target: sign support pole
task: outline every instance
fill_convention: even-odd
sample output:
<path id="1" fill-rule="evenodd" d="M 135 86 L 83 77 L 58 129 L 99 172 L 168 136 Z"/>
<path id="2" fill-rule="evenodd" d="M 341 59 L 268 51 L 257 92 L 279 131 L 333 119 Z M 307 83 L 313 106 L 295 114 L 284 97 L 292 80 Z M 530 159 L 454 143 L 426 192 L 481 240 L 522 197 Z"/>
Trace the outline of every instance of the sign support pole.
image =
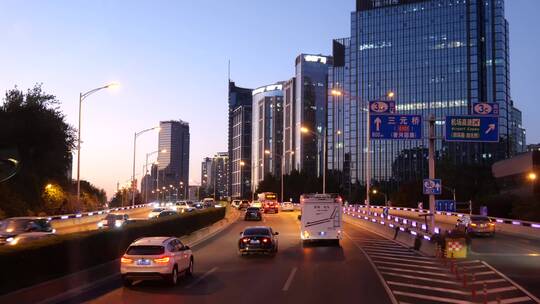
<path id="1" fill-rule="evenodd" d="M 370 110 L 371 112 L 369 101 L 366 108 L 367 112 L 366 135 L 366 163 L 365 168 L 366 190 L 366 204 L 368 215 L 370 214 L 370 198 L 371 168 L 370 145 L 370 136 L 371 132 L 370 127 Z"/>
<path id="2" fill-rule="evenodd" d="M 429 162 L 429 179 L 435 179 L 435 142 L 436 138 L 435 133 L 435 117 L 432 113 L 429 118 L 429 156 L 428 154 Z M 435 195 L 430 193 L 429 198 L 429 211 L 431 215 L 430 225 L 429 229 L 432 234 L 435 230 Z"/>

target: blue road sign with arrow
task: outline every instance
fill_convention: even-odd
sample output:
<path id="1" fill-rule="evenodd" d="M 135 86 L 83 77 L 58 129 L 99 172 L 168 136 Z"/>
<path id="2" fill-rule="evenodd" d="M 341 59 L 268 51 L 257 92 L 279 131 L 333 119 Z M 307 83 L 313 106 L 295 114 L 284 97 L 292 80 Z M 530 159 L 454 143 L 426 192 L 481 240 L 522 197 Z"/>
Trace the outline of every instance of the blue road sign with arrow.
<path id="1" fill-rule="evenodd" d="M 370 114 L 370 139 L 407 139 L 411 140 L 418 139 L 422 139 L 422 119 L 421 115 L 400 115 L 378 114 Z"/>
<path id="2" fill-rule="evenodd" d="M 494 116 L 447 116 L 445 124 L 446 125 L 445 136 L 446 141 L 467 142 L 499 142 L 499 122 L 498 117 Z"/>
<path id="3" fill-rule="evenodd" d="M 441 179 L 424 179 L 423 184 L 423 191 L 424 195 L 438 195 L 442 194 L 442 183 Z"/>

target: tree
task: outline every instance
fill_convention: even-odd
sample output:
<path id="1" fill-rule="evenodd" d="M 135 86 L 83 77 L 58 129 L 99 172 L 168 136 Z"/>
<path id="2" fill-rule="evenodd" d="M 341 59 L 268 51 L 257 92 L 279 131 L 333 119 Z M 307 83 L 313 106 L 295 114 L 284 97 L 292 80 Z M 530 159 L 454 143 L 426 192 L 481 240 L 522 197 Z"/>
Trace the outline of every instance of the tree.
<path id="1" fill-rule="evenodd" d="M 59 102 L 55 96 L 43 92 L 41 84 L 37 84 L 25 93 L 16 87 L 6 92 L 4 101 L 0 108 L 0 150 L 7 151 L 14 151 L 20 164 L 18 173 L 11 179 L 2 184 L 0 188 L 0 208 L 9 216 L 43 212 L 48 210 L 42 195 L 47 184 L 53 183 L 65 188 L 69 183 L 66 173 L 71 166 L 71 151 L 74 147 L 75 135 L 74 129 L 66 123 L 64 114 L 59 111 L 58 106 Z"/>

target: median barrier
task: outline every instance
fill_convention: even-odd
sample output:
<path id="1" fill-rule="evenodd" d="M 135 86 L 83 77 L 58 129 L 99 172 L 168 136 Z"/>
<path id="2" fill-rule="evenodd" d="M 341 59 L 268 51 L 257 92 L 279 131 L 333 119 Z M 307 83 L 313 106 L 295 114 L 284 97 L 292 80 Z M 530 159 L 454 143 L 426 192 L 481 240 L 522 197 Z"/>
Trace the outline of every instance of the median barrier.
<path id="1" fill-rule="evenodd" d="M 67 234 L 14 247 L 8 246 L 0 247 L 0 264 L 2 268 L 0 275 L 0 294 L 6 293 L 64 276 L 118 259 L 135 239 L 142 237 L 170 235 L 179 236 L 185 235 L 214 223 L 224 218 L 225 214 L 225 208 L 213 208 L 183 214 L 173 217 L 132 224 L 121 229 L 99 230 L 87 232 Z"/>

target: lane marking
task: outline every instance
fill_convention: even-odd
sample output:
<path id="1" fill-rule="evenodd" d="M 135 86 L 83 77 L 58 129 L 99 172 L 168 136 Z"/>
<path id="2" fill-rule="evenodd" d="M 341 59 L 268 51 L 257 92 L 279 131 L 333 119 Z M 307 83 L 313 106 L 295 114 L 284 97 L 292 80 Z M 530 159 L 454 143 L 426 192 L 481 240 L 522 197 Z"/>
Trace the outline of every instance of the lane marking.
<path id="1" fill-rule="evenodd" d="M 289 288 L 292 283 L 293 280 L 297 271 L 297 267 L 293 267 L 282 289 L 282 291 L 288 291 Z"/>
<path id="2" fill-rule="evenodd" d="M 384 253 L 393 253 L 397 255 L 408 256 L 416 256 L 414 252 L 404 252 L 406 251 L 400 252 L 396 252 L 391 250 L 377 249 L 366 249 L 368 248 L 364 249 L 366 252 L 373 253 L 379 252 Z"/>
<path id="3" fill-rule="evenodd" d="M 194 281 L 185 287 L 187 289 L 189 289 L 193 287 L 199 283 L 218 269 L 218 267 L 215 267 L 205 273 L 203 275 L 199 277 Z"/>
<path id="4" fill-rule="evenodd" d="M 442 267 L 436 267 L 419 265 L 402 263 L 388 262 L 383 261 L 379 261 L 375 260 L 375 264 L 383 264 L 400 266 L 407 267 L 420 268 L 425 269 L 440 270 L 445 270 L 448 268 Z"/>
<path id="5" fill-rule="evenodd" d="M 444 273 L 439 273 L 422 271 L 412 270 L 408 269 L 396 268 L 384 266 L 381 266 L 378 268 L 386 270 L 390 270 L 394 271 L 411 273 L 424 274 L 428 275 L 439 276 L 453 278 L 456 276 Z"/>
<path id="6" fill-rule="evenodd" d="M 439 263 L 431 261 L 416 261 L 411 259 L 407 259 L 394 257 L 383 256 L 373 255 L 371 257 L 375 259 L 382 259 L 400 261 L 405 261 L 415 263 L 433 265 L 440 265 Z"/>
<path id="7" fill-rule="evenodd" d="M 430 282 L 434 282 L 446 284 L 456 285 L 460 285 L 462 284 L 454 281 L 443 280 L 425 277 L 414 276 L 410 275 L 401 274 L 393 272 L 380 272 L 384 275 L 399 277 L 417 280 L 421 280 Z M 475 282 L 478 283 L 484 283 L 482 282 Z M 485 281 L 484 281 L 484 282 L 488 283 Z"/>
<path id="8" fill-rule="evenodd" d="M 527 301 L 530 301 L 531 299 L 527 297 L 516 297 L 514 298 L 510 298 L 501 300 L 500 302 L 496 301 L 489 301 L 488 304 L 508 304 L 519 303 Z"/>
<path id="9" fill-rule="evenodd" d="M 503 292 L 508 291 L 518 290 L 518 288 L 514 286 L 507 286 L 509 287 L 504 287 L 489 289 L 486 290 L 487 294 Z"/>
<path id="10" fill-rule="evenodd" d="M 472 293 L 458 290 L 449 289 L 445 288 L 429 286 L 419 285 L 414 284 L 397 282 L 393 281 L 388 281 L 388 284 L 396 286 L 409 287 L 409 288 L 422 289 L 432 291 L 436 291 L 455 294 L 468 296 Z"/>
<path id="11" fill-rule="evenodd" d="M 448 298 L 444 298 L 440 297 L 425 295 L 413 293 L 398 291 L 393 292 L 398 295 L 400 295 L 408 297 L 417 298 L 425 300 L 427 300 L 435 302 L 439 302 L 457 304 L 471 304 L 471 302 L 470 301 L 466 301 Z"/>
<path id="12" fill-rule="evenodd" d="M 536 303 L 540 303 L 540 300 L 520 285 L 515 282 L 502 273 L 500 272 L 489 264 L 483 261 L 481 262 L 494 272 L 498 274 L 503 278 L 516 287 L 525 294 L 532 299 L 532 300 L 538 302 Z"/>
<path id="13" fill-rule="evenodd" d="M 371 248 L 375 248 L 379 249 L 396 251 L 405 252 L 411 252 L 407 249 L 409 248 L 404 248 L 400 246 L 399 247 L 394 245 L 393 246 L 383 245 L 369 245 L 358 244 L 364 248 L 370 249 Z"/>
<path id="14" fill-rule="evenodd" d="M 373 257 L 380 256 L 397 257 L 401 257 L 409 259 L 433 261 L 435 259 L 431 258 L 415 256 L 402 255 L 398 254 L 379 253 L 370 253 Z"/>
<path id="15" fill-rule="evenodd" d="M 484 275 L 489 275 L 496 274 L 496 272 L 492 271 L 484 271 L 486 272 L 481 272 L 475 273 L 475 276 Z"/>
<path id="16" fill-rule="evenodd" d="M 372 268 L 377 275 L 380 281 L 387 293 L 391 302 L 394 304 L 399 304 L 394 294 L 391 290 L 381 274 L 369 256 L 355 241 L 351 239 L 347 232 L 344 231 L 344 236 L 349 239 L 350 239 L 353 244 L 362 252 L 368 261 L 371 265 Z"/>

